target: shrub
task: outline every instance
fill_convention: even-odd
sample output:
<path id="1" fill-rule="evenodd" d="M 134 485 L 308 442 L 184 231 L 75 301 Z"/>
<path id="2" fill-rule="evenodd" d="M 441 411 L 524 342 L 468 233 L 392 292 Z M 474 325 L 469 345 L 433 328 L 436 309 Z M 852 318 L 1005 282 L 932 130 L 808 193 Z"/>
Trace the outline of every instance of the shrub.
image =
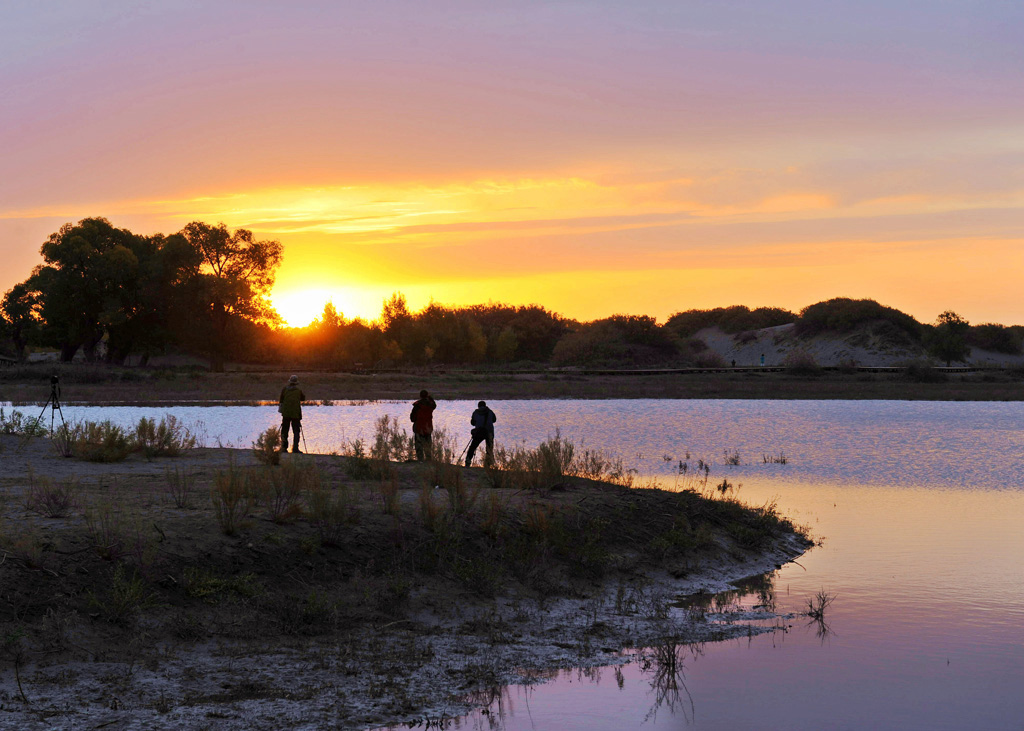
<path id="1" fill-rule="evenodd" d="M 462 471 L 454 467 L 450 478 L 444 486 L 448 497 L 450 510 L 453 515 L 463 516 L 471 513 L 479 497 L 481 487 L 468 488 L 461 479 Z"/>
<path id="2" fill-rule="evenodd" d="M 12 410 L 9 416 L 5 414 L 4 409 L 0 406 L 0 433 L 9 435 L 32 436 L 44 436 L 49 432 L 41 418 L 33 417 L 28 417 L 18 410 Z"/>
<path id="3" fill-rule="evenodd" d="M 125 558 L 132 558 L 140 570 L 148 571 L 156 558 L 157 548 L 155 538 L 147 533 L 145 525 L 138 515 L 124 510 L 121 505 L 107 502 L 102 502 L 88 508 L 84 515 L 87 533 L 94 549 L 101 558 L 110 561 L 119 561 Z"/>
<path id="4" fill-rule="evenodd" d="M 74 432 L 74 428 L 66 423 L 63 423 L 55 429 L 51 435 L 51 442 L 60 457 L 69 458 L 74 456 L 75 437 Z"/>
<path id="5" fill-rule="evenodd" d="M 316 530 L 322 543 L 329 546 L 339 546 L 348 526 L 357 523 L 359 518 L 358 505 L 345 485 L 340 485 L 332 490 L 321 485 L 307 492 L 306 499 L 309 520 Z"/>
<path id="6" fill-rule="evenodd" d="M 36 478 L 30 474 L 30 484 L 26 495 L 25 504 L 26 509 L 49 518 L 64 518 L 76 503 L 75 496 L 77 484 L 77 479 L 73 477 L 56 484 L 47 477 Z"/>
<path id="7" fill-rule="evenodd" d="M 285 464 L 281 470 L 263 470 L 252 474 L 251 478 L 262 486 L 261 492 L 265 500 L 267 516 L 273 523 L 282 524 L 291 522 L 302 514 L 302 497 L 305 492 L 318 489 L 320 485 L 320 477 L 315 465 L 293 461 Z"/>
<path id="8" fill-rule="evenodd" d="M 168 469 L 165 473 L 167 494 L 171 497 L 176 507 L 181 508 L 186 508 L 191 507 L 190 498 L 194 482 L 194 474 L 189 470 L 180 471 L 176 468 L 172 471 Z"/>
<path id="9" fill-rule="evenodd" d="M 273 466 L 280 464 L 281 440 L 281 433 L 279 427 L 273 426 L 261 433 L 253 443 L 253 453 L 257 461 L 264 465 Z"/>
<path id="10" fill-rule="evenodd" d="M 398 480 L 394 477 L 379 481 L 379 493 L 381 498 L 383 513 L 389 515 L 394 515 L 398 512 L 399 498 Z"/>
<path id="11" fill-rule="evenodd" d="M 801 336 L 808 337 L 824 332 L 849 332 L 864 324 L 882 321 L 890 323 L 907 334 L 914 341 L 920 341 L 922 330 L 921 324 L 911 316 L 893 308 L 884 306 L 873 300 L 865 299 L 835 298 L 808 306 L 802 310 L 796 324 L 796 333 Z"/>
<path id="12" fill-rule="evenodd" d="M 413 458 L 415 453 L 413 440 L 399 424 L 397 418 L 383 415 L 375 423 L 375 430 L 373 442 L 370 448 L 370 457 L 378 462 L 399 461 L 405 461 Z"/>
<path id="13" fill-rule="evenodd" d="M 724 332 L 734 334 L 787 324 L 793 322 L 798 318 L 796 314 L 782 308 L 764 307 L 751 310 L 745 306 L 738 305 L 729 307 L 704 310 L 696 309 L 673 314 L 668 320 L 665 327 L 674 332 L 680 337 L 690 337 L 701 329 L 716 326 Z"/>
<path id="14" fill-rule="evenodd" d="M 788 374 L 800 376 L 816 376 L 821 375 L 822 370 L 812 354 L 804 350 L 798 349 L 789 352 L 783 360 L 783 364 Z"/>
<path id="15" fill-rule="evenodd" d="M 575 452 L 575 445 L 570 441 L 561 439 L 560 431 L 556 429 L 555 435 L 540 443 L 527 464 L 534 472 L 539 473 L 540 479 L 548 487 L 562 483 L 565 476 L 571 473 L 573 468 L 573 459 Z"/>
<path id="16" fill-rule="evenodd" d="M 914 382 L 923 383 L 940 383 L 947 380 L 947 374 L 936 369 L 930 362 L 923 360 L 915 360 L 902 364 L 903 369 L 902 376 L 906 379 Z"/>
<path id="17" fill-rule="evenodd" d="M 87 461 L 108 463 L 124 460 L 133 450 L 132 442 L 122 428 L 107 420 L 99 423 L 86 421 L 75 426 L 73 430 L 73 446 L 72 451 L 75 457 Z"/>
<path id="18" fill-rule="evenodd" d="M 90 591 L 88 600 L 105 621 L 117 625 L 124 626 L 132 624 L 140 611 L 156 604 L 156 595 L 149 590 L 147 583 L 134 570 L 130 576 L 124 565 L 118 565 L 115 569 L 109 586 L 102 597 Z"/>
<path id="19" fill-rule="evenodd" d="M 566 335 L 559 340 L 552 354 L 552 363 L 559 365 L 595 366 L 600 365 L 650 365 L 674 360 L 678 354 L 676 340 L 670 332 L 656 324 L 655 319 L 647 316 L 617 315 L 581 325 L 577 330 Z"/>
<path id="20" fill-rule="evenodd" d="M 136 450 L 143 452 L 144 456 L 148 459 L 158 456 L 173 457 L 196 447 L 197 438 L 172 415 L 165 415 L 157 425 L 154 419 L 141 418 L 136 428 L 134 440 Z"/>
<path id="21" fill-rule="evenodd" d="M 971 326 L 966 335 L 967 344 L 985 350 L 1012 355 L 1018 355 L 1022 353 L 1022 335 L 1021 328 L 1009 327 L 991 323 L 977 325 Z"/>
<path id="22" fill-rule="evenodd" d="M 241 522 L 248 516 L 250 508 L 250 494 L 245 473 L 235 467 L 233 463 L 225 470 L 219 470 L 215 473 L 214 487 L 211 493 L 211 500 L 214 507 L 216 517 L 222 531 L 226 535 L 234 535 L 240 526 Z"/>
<path id="23" fill-rule="evenodd" d="M 692 358 L 692 366 L 700 368 L 723 368 L 728 365 L 724 358 L 718 352 L 710 350 L 706 350 L 696 353 Z"/>
<path id="24" fill-rule="evenodd" d="M 438 525 L 442 510 L 434 498 L 435 488 L 428 480 L 421 485 L 418 501 L 421 519 L 424 526 L 429 530 L 433 531 Z"/>

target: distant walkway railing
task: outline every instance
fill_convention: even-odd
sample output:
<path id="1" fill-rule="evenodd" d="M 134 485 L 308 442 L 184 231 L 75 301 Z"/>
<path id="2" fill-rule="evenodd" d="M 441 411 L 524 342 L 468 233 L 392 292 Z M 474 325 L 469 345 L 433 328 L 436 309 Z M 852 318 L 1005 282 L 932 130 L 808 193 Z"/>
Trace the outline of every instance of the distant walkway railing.
<path id="1" fill-rule="evenodd" d="M 440 366 L 426 366 L 422 370 L 405 368 L 372 368 L 340 369 L 336 371 L 370 375 L 377 374 L 392 374 L 429 371 L 441 374 L 470 375 L 560 375 L 649 376 L 715 373 L 782 372 L 790 369 L 783 365 L 719 366 L 631 369 L 595 368 L 495 369 L 474 369 Z M 906 366 L 819 366 L 817 370 L 828 372 L 855 372 L 896 373 L 908 370 Z M 1013 370 L 1021 366 L 978 365 L 974 366 L 931 366 L 932 370 L 949 373 L 992 372 Z"/>

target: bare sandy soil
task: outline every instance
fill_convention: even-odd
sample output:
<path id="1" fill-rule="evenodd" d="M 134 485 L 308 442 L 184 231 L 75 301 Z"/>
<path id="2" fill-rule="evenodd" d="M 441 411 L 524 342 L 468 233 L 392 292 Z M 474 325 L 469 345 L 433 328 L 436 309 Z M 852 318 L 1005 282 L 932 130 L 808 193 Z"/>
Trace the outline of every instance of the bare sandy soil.
<path id="1" fill-rule="evenodd" d="M 764 630 L 744 622 L 772 617 L 769 599 L 755 614 L 683 607 L 680 596 L 726 590 L 734 580 L 772 570 L 807 549 L 808 543 L 783 524 L 690 496 L 571 478 L 541 490 L 489 484 L 483 470 L 391 463 L 383 480 L 363 474 L 367 464 L 339 456 L 284 455 L 285 467 L 259 467 L 248 450 L 197 449 L 173 459 L 96 464 L 58 457 L 47 439 L 1 436 L 0 454 L 0 729 L 192 729 L 367 728 L 400 722 L 448 719 L 487 699 L 504 683 L 542 681 L 550 669 L 628 662 L 621 650 L 670 642 L 698 643 Z M 311 505 L 273 522 L 270 493 L 248 506 L 233 535 L 223 534 L 210 496 L 227 475 L 285 474 L 315 474 L 320 490 L 350 497 L 343 532 L 333 541 L 322 541 Z M 57 517 L 47 517 L 54 495 L 67 487 L 70 505 Z M 186 493 L 173 490 L 168 471 L 189 483 Z M 384 510 L 386 486 L 395 488 L 391 512 Z M 456 513 L 454 494 L 464 500 Z"/>

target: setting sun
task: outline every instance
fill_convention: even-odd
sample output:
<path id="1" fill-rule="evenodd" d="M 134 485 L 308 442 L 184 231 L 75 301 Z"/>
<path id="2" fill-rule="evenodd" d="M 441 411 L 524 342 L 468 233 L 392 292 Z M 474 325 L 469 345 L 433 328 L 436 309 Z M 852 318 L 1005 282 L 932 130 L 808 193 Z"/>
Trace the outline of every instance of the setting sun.
<path id="1" fill-rule="evenodd" d="M 275 291 L 271 299 L 273 306 L 284 320 L 286 325 L 292 327 L 304 327 L 308 325 L 314 320 L 320 317 L 327 302 L 333 302 L 339 313 L 344 312 L 336 291 L 324 289 L 307 289 L 305 290 L 290 290 L 279 293 Z"/>

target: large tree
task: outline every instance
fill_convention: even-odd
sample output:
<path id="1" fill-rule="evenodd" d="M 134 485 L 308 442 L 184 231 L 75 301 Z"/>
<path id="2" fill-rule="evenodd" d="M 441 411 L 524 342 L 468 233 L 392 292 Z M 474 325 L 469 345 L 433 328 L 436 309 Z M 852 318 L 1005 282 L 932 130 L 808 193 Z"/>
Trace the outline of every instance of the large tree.
<path id="1" fill-rule="evenodd" d="M 194 276 L 189 280 L 188 289 L 191 311 L 178 324 L 192 341 L 208 353 L 212 370 L 223 370 L 225 357 L 234 349 L 241 347 L 246 329 L 242 326 L 245 322 L 277 324 L 280 318 L 269 303 L 268 297 L 281 261 L 283 248 L 279 241 L 257 241 L 250 231 L 241 228 L 231 234 L 223 223 L 213 226 L 200 222 L 191 222 L 180 232 L 192 251 L 195 264 Z"/>
<path id="2" fill-rule="evenodd" d="M 129 243 L 130 255 L 117 287 L 107 301 L 100 319 L 108 336 L 108 361 L 121 364 L 130 353 L 142 353 L 142 363 L 147 362 L 150 354 L 163 348 L 172 338 L 170 324 L 172 316 L 186 304 L 185 293 L 199 265 L 198 255 L 179 234 L 168 237 L 159 234 L 149 237 L 138 237 Z"/>
<path id="3" fill-rule="evenodd" d="M 141 246 L 142 238 L 125 229 L 117 229 L 104 218 L 87 218 L 74 225 L 66 223 L 42 245 L 40 251 L 46 265 L 36 268 L 25 284 L 29 292 L 37 292 L 41 303 L 39 311 L 43 324 L 43 338 L 61 349 L 61 360 L 70 361 L 80 348 L 84 348 L 87 359 L 94 359 L 96 347 L 104 335 L 104 317 L 114 305 L 121 289 L 137 277 L 138 262 L 134 250 Z"/>

